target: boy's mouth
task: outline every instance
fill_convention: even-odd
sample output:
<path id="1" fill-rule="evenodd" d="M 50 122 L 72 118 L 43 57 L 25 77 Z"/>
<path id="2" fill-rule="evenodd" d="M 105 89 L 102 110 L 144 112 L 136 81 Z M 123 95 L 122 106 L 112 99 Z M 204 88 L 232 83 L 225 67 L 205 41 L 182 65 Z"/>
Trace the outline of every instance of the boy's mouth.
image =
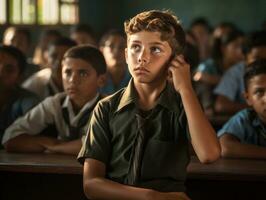
<path id="1" fill-rule="evenodd" d="M 133 70 L 140 73 L 145 73 L 149 72 L 146 68 L 142 67 L 138 67 Z"/>

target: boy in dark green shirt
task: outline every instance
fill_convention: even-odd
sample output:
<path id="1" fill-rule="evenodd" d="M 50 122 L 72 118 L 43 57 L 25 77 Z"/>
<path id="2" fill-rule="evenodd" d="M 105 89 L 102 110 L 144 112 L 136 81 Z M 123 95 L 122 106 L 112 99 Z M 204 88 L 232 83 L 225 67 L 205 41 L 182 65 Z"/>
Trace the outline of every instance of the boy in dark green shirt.
<path id="1" fill-rule="evenodd" d="M 101 101 L 96 107 L 93 114 L 87 137 L 79 156 L 79 161 L 84 162 L 84 188 L 86 196 L 91 199 L 189 199 L 185 194 L 184 182 L 186 175 L 186 168 L 189 161 L 188 146 L 188 136 L 189 132 L 193 147 L 201 162 L 210 162 L 216 160 L 220 155 L 220 147 L 213 129 L 204 115 L 197 100 L 191 84 L 189 67 L 181 53 L 185 45 L 185 34 L 176 17 L 168 12 L 154 11 L 147 11 L 139 14 L 124 25 L 127 36 L 126 58 L 132 78 L 127 88 L 123 89 Z M 168 83 L 167 79 L 171 80 L 172 84 Z"/>

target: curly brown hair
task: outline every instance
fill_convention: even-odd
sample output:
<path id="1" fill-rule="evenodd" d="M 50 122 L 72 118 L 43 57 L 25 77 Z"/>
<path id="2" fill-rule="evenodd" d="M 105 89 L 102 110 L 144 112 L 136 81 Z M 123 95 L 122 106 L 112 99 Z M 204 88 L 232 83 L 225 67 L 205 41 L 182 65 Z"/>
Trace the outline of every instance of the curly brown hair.
<path id="1" fill-rule="evenodd" d="M 127 37 L 131 35 L 132 34 L 143 31 L 156 32 L 160 32 L 161 34 L 161 40 L 163 41 L 167 41 L 171 47 L 172 48 L 173 54 L 181 54 L 185 46 L 185 33 L 183 29 L 180 24 L 180 22 L 176 16 L 174 15 L 169 11 L 149 10 L 151 11 L 146 11 L 138 14 L 134 17 L 128 21 L 127 20 L 124 24 L 124 28 L 127 35 Z"/>

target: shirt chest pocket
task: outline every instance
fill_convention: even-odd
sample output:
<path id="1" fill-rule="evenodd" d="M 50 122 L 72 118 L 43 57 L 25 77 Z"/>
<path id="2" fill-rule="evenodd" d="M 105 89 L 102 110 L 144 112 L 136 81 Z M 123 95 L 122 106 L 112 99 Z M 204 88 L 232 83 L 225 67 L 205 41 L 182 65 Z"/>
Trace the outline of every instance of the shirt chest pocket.
<path id="1" fill-rule="evenodd" d="M 185 179 L 186 175 L 186 169 L 189 159 L 188 150 L 187 146 L 188 146 L 186 141 L 179 141 L 178 143 L 174 143 L 170 141 L 163 141 L 155 139 L 151 139 L 153 140 L 149 140 L 145 149 L 142 162 L 141 173 L 141 180 L 164 179 L 172 179 L 181 180 Z"/>

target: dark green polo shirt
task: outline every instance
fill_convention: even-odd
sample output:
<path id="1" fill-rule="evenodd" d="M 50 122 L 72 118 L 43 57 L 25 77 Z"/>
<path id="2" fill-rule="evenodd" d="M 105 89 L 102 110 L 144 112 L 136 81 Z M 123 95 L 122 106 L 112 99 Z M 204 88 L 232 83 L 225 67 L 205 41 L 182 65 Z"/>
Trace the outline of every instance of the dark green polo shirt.
<path id="1" fill-rule="evenodd" d="M 159 191 L 163 191 L 167 192 L 174 191 L 185 191 L 184 182 L 186 178 L 186 168 L 189 162 L 188 137 L 188 129 L 187 122 L 180 96 L 168 83 L 160 96 L 157 105 L 153 109 L 148 121 L 146 129 L 149 136 L 145 146 L 140 175 L 140 183 L 135 186 L 155 189 Z M 79 155 L 78 159 L 82 164 L 86 158 L 93 158 L 106 164 L 106 178 L 124 184 L 129 170 L 130 161 L 132 154 L 132 149 L 136 136 L 137 127 L 136 116 L 138 112 L 137 101 L 138 96 L 134 87 L 132 79 L 127 88 L 121 90 L 114 94 L 100 101 L 94 110 L 87 136 Z"/>

